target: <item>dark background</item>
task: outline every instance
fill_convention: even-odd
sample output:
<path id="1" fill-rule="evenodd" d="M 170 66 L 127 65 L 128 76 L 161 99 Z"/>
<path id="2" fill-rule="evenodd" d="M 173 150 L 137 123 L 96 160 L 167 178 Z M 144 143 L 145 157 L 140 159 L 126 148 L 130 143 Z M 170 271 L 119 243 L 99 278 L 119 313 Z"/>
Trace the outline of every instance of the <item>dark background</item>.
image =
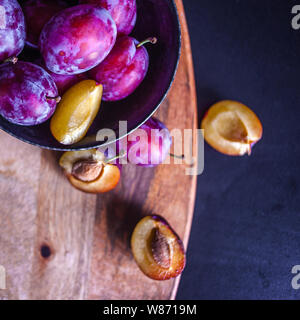
<path id="1" fill-rule="evenodd" d="M 296 31 L 291 28 L 291 8 L 300 1 L 274 0 L 184 0 L 186 13 L 192 44 L 198 99 L 199 122 L 208 106 L 219 100 L 230 99 L 241 101 L 253 109 L 261 119 L 264 129 L 263 139 L 255 146 L 250 157 L 233 157 L 222 155 L 205 144 L 205 172 L 198 178 L 197 199 L 191 236 L 187 254 L 188 261 L 176 299 L 300 299 L 300 290 L 294 290 L 291 286 L 292 275 L 291 270 L 294 265 L 300 265 L 300 203 L 299 190 L 300 132 L 299 128 L 300 114 L 300 30 Z"/>

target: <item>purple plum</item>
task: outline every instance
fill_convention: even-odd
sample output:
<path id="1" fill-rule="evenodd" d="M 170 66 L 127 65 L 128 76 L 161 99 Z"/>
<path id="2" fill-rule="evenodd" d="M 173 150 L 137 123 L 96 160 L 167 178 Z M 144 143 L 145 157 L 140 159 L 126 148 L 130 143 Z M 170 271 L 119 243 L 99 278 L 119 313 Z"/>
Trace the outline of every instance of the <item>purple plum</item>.
<path id="1" fill-rule="evenodd" d="M 55 83 L 57 87 L 59 95 L 61 96 L 70 88 L 77 83 L 88 78 L 86 74 L 86 73 L 71 75 L 62 75 L 54 73 L 46 69 L 46 68 L 42 60 L 43 59 L 38 58 L 32 62 L 34 63 L 45 69 L 51 76 Z"/>
<path id="2" fill-rule="evenodd" d="M 67 8 L 67 4 L 63 1 L 57 0 L 58 1 L 48 0 L 27 0 L 22 7 L 24 12 L 27 30 L 27 34 L 26 43 L 30 46 L 34 48 L 38 48 L 39 37 L 42 30 L 45 24 L 57 13 L 61 11 L 66 8 Z"/>
<path id="3" fill-rule="evenodd" d="M 122 35 L 126 35 L 130 34 L 134 27 L 136 22 L 137 15 L 137 11 L 136 0 L 80 0 L 80 3 L 96 4 L 108 10 L 109 11 L 117 26 L 118 34 Z"/>
<path id="4" fill-rule="evenodd" d="M 108 11 L 105 9 L 95 5 L 78 5 L 64 10 L 53 16 L 44 27 L 41 33 L 39 41 L 39 46 L 47 68 L 54 73 L 68 75 L 83 73 L 94 67 L 104 60 L 115 44 L 117 33 L 116 25 Z"/>
<path id="5" fill-rule="evenodd" d="M 23 13 L 21 8 L 19 4 L 16 0 L 0 0 L 0 62 L 18 55 L 23 49 L 25 42 L 26 33 L 25 30 L 25 21 Z"/>
<path id="6" fill-rule="evenodd" d="M 139 129 L 131 133 L 126 137 L 120 140 L 119 145 L 120 150 L 127 150 L 127 162 L 134 164 L 144 167 L 154 167 L 164 162 L 164 161 L 169 153 L 172 143 L 172 138 L 169 131 L 164 124 L 155 118 L 152 117 L 139 127 Z M 141 135 L 141 130 L 143 130 L 143 135 Z"/>
<path id="7" fill-rule="evenodd" d="M 87 78 L 86 74 L 85 73 L 72 75 L 62 75 L 56 74 L 50 71 L 48 71 L 49 73 L 52 77 L 57 86 L 59 95 L 61 96 L 70 88 L 77 83 L 83 80 L 86 80 Z"/>
<path id="8" fill-rule="evenodd" d="M 49 119 L 54 112 L 59 99 L 57 89 L 53 79 L 44 69 L 32 63 L 19 61 L 15 64 L 9 63 L 5 63 L 0 66 L 0 114 L 9 121 L 15 124 L 27 126 L 40 124 Z"/>
<path id="9" fill-rule="evenodd" d="M 135 38 L 127 36 L 123 36 L 118 38 L 116 44 L 111 52 L 103 62 L 90 71 L 89 74 L 95 81 L 103 85 L 103 101 L 117 101 L 125 98 L 134 92 L 144 79 L 147 73 L 149 64 L 149 56 L 147 51 L 143 45 L 147 42 L 156 43 L 156 38 L 150 38 L 140 44 Z"/>

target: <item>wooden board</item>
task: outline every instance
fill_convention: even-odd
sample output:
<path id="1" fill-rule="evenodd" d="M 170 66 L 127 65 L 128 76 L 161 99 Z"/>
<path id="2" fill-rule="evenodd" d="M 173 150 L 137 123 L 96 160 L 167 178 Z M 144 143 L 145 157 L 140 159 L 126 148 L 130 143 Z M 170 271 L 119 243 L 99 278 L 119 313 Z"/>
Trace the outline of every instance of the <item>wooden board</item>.
<path id="1" fill-rule="evenodd" d="M 161 282 L 152 280 L 143 275 L 134 262 L 129 245 L 130 237 L 134 227 L 138 220 L 145 215 L 155 213 L 164 216 L 182 238 L 187 247 L 193 214 L 196 185 L 196 176 L 186 176 L 184 165 L 163 165 L 154 169 L 137 167 L 130 165 L 126 166 L 122 173 L 122 179 L 115 191 L 102 195 L 87 195 L 71 187 L 64 177 L 57 163 L 60 153 L 40 149 L 21 142 L 2 132 L 0 132 L 0 264 L 6 268 L 6 290 L 0 290 L 0 299 L 175 299 L 179 278 Z M 181 59 L 175 82 L 168 96 L 155 116 L 165 122 L 169 129 L 177 128 L 181 129 L 197 127 L 197 115 L 195 87 L 190 42 L 182 2 L 176 1 L 181 21 L 183 38 Z M 51 256 L 46 259 L 41 256 L 41 248 L 44 244 L 51 249 Z"/>

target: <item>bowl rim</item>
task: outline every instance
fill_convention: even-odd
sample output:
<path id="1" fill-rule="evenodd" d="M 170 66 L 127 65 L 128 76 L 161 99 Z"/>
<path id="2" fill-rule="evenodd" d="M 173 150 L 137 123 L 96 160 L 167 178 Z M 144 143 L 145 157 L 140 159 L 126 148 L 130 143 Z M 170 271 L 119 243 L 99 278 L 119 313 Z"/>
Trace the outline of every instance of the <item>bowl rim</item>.
<path id="1" fill-rule="evenodd" d="M 107 142 L 96 141 L 95 144 L 96 145 L 85 147 L 76 146 L 76 144 L 67 146 L 62 145 L 62 148 L 52 147 L 34 142 L 22 137 L 15 134 L 9 130 L 5 128 L 0 124 L 0 129 L 17 139 L 28 144 L 39 147 L 43 149 L 63 152 L 68 151 L 79 151 L 84 150 L 95 149 L 106 146 L 122 139 L 130 134 L 136 130 L 152 117 L 152 116 L 158 109 L 167 96 L 173 84 L 177 72 L 180 59 L 181 55 L 182 41 L 182 34 L 180 21 L 178 12 L 175 0 L 164 0 L 170 3 L 171 12 L 176 21 L 177 35 L 176 43 L 177 51 L 177 56 L 175 65 L 171 77 L 169 85 L 165 92 L 160 99 L 157 104 L 153 109 L 151 113 L 145 117 L 145 119 L 140 122 L 132 128 L 128 129 L 126 134 L 119 136 L 115 139 Z"/>

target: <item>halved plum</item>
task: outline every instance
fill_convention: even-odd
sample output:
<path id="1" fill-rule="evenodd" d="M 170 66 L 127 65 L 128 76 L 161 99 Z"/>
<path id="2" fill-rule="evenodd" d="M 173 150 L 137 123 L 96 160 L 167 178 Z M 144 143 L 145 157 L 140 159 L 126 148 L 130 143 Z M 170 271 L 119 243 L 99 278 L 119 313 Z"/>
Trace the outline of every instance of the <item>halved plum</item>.
<path id="1" fill-rule="evenodd" d="M 76 188 L 84 192 L 91 193 L 102 193 L 110 191 L 116 187 L 120 179 L 120 171 L 117 165 L 106 163 L 104 154 L 94 149 L 89 150 L 65 152 L 60 159 L 59 163 L 68 179 L 71 184 Z"/>
<path id="2" fill-rule="evenodd" d="M 203 119 L 201 124 L 201 128 L 204 129 L 204 137 L 207 143 L 220 152 L 228 155 L 239 156 L 246 154 L 250 155 L 252 148 L 262 137 L 262 133 L 263 131 L 261 122 L 253 111 L 243 104 L 235 101 L 225 100 L 217 103 L 210 107 Z"/>
<path id="3" fill-rule="evenodd" d="M 181 274 L 185 266 L 185 253 L 183 244 L 179 237 L 174 231 L 165 219 L 157 215 L 145 216 L 136 226 L 131 238 L 131 246 L 133 255 L 136 262 L 143 273 L 147 276 L 155 280 L 165 280 L 176 277 Z"/>
<path id="4" fill-rule="evenodd" d="M 72 87 L 64 94 L 50 122 L 50 129 L 56 140 L 63 144 L 67 145 L 75 143 L 81 140 L 86 134 L 89 128 L 92 124 L 99 110 L 101 102 L 103 87 L 95 82 L 94 80 L 83 80 Z"/>

